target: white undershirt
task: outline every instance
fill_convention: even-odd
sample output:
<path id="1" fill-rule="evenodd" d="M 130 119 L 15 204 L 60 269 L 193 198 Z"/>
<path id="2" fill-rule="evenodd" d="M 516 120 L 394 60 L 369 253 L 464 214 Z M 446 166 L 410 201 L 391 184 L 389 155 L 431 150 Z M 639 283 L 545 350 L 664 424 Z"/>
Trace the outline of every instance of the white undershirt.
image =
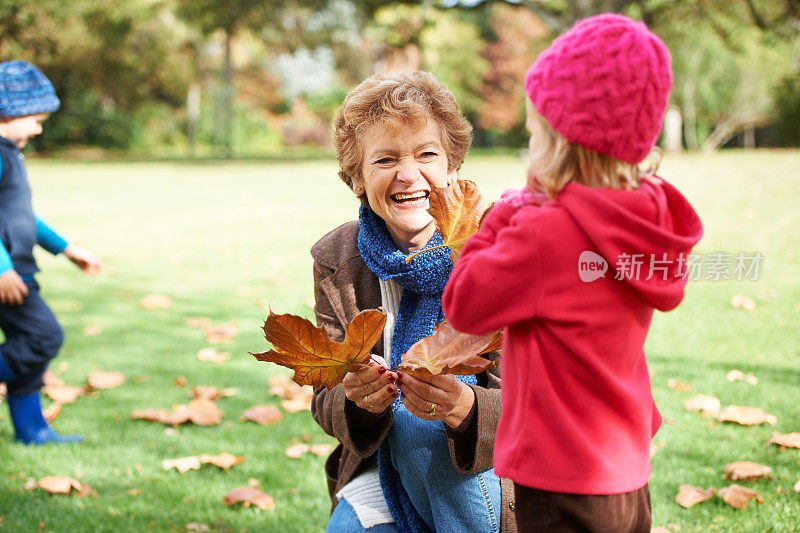
<path id="1" fill-rule="evenodd" d="M 361 473 L 345 485 L 335 496 L 340 500 L 344 497 L 354 509 L 363 528 L 369 528 L 376 525 L 394 522 L 383 494 L 380 484 L 378 469 L 372 468 Z M 399 307 L 399 303 L 402 293 L 402 286 L 391 280 L 379 280 L 381 293 L 381 304 L 386 312 L 387 318 L 383 336 L 384 340 L 384 358 L 389 365 L 391 358 L 391 344 L 395 322 Z"/>

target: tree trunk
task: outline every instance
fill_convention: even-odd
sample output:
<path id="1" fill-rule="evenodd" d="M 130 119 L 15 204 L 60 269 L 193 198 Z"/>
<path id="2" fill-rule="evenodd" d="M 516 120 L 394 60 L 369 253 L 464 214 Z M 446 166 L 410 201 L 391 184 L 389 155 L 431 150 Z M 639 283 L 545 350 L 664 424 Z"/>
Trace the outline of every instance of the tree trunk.
<path id="1" fill-rule="evenodd" d="M 195 152 L 197 126 L 199 122 L 201 107 L 201 87 L 199 81 L 195 80 L 189 86 L 187 94 L 187 139 L 189 156 L 194 158 Z"/>

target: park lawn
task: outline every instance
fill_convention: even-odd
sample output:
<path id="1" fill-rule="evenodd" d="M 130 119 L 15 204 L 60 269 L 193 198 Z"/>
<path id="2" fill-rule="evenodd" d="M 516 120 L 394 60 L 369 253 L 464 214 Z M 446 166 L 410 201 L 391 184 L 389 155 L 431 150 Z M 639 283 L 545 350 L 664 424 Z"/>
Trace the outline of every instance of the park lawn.
<path id="1" fill-rule="evenodd" d="M 3 410 L 0 425 L 0 522 L 8 531 L 176 531 L 191 523 L 207 524 L 213 531 L 323 531 L 329 511 L 322 457 L 286 458 L 284 449 L 305 434 L 315 443 L 331 443 L 306 412 L 285 415 L 283 422 L 267 427 L 237 421 L 248 406 L 280 403 L 267 394 L 267 379 L 284 369 L 256 361 L 247 353 L 267 348 L 259 329 L 266 315 L 265 301 L 276 311 L 312 316 L 311 260 L 307 249 L 326 231 L 355 217 L 357 204 L 337 178 L 333 160 L 298 162 L 164 163 L 86 162 L 36 160 L 28 162 L 36 210 L 66 235 L 102 255 L 107 271 L 98 279 L 87 279 L 63 259 L 40 254 L 42 292 L 66 330 L 66 344 L 53 366 L 68 384 L 83 385 L 90 370 L 118 370 L 128 376 L 125 385 L 67 404 L 53 426 L 62 433 L 81 432 L 83 445 L 30 448 L 15 443 L 7 411 Z M 685 302 L 674 312 L 656 315 L 647 344 L 654 394 L 666 421 L 658 434 L 651 481 L 655 526 L 680 525 L 683 531 L 798 531 L 800 496 L 791 489 L 800 478 L 799 451 L 764 446 L 772 432 L 800 431 L 800 281 L 796 275 L 800 257 L 800 179 L 800 152 L 766 151 L 666 157 L 661 174 L 682 189 L 701 214 L 706 230 L 697 252 L 763 253 L 758 281 L 691 281 Z M 673 501 L 680 484 L 723 487 L 722 467 L 736 460 L 750 460 L 773 467 L 774 479 L 739 483 L 757 489 L 765 503 L 734 511 L 718 497 L 685 510 Z M 186 403 L 191 385 L 240 388 L 238 396 L 218 400 L 226 419 L 216 427 L 183 426 L 172 436 L 159 424 L 130 419 L 131 410 Z M 682 401 L 698 393 L 714 395 L 726 404 L 760 407 L 777 416 L 777 425 L 745 427 L 719 423 L 683 409 Z M 496 198 L 504 188 L 523 184 L 525 161 L 508 155 L 470 158 L 461 175 L 477 181 L 488 198 Z M 235 320 L 240 332 L 232 344 L 217 346 L 232 355 L 223 365 L 198 361 L 196 352 L 207 345 L 201 331 L 183 325 L 187 317 L 209 317 L 216 325 Z M 226 472 L 209 465 L 182 475 L 160 468 L 164 459 L 224 451 L 247 458 Z M 27 481 L 50 475 L 72 476 L 96 489 L 99 497 L 52 496 L 23 488 Z M 221 501 L 228 490 L 248 484 L 252 478 L 275 499 L 275 510 L 226 508 Z M 168 309 L 144 310 L 138 300 L 150 293 L 170 295 L 173 303 Z M 726 373 L 734 368 L 757 375 L 758 385 L 725 381 Z M 730 301 L 737 292 L 753 298 L 758 306 L 752 312 L 732 308 Z M 691 392 L 670 390 L 669 379 L 691 383 Z M 87 324 L 103 328 L 97 337 L 82 334 Z M 177 376 L 185 376 L 188 387 L 174 385 Z"/>

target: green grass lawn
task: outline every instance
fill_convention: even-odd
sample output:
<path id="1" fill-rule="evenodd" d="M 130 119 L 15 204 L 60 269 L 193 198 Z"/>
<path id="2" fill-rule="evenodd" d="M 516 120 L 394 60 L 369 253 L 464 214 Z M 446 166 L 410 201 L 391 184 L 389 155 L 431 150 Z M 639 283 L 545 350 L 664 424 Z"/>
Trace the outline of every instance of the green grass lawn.
<path id="1" fill-rule="evenodd" d="M 53 425 L 60 432 L 81 432 L 83 445 L 29 448 L 15 443 L 7 411 L 3 408 L 0 431 L 0 524 L 8 531 L 178 531 L 193 521 L 221 531 L 323 531 L 330 509 L 320 457 L 308 455 L 294 461 L 283 454 L 287 446 L 307 434 L 313 443 L 334 443 L 315 424 L 308 412 L 285 415 L 283 422 L 267 427 L 237 421 L 247 407 L 280 402 L 267 394 L 267 379 L 283 369 L 255 361 L 247 352 L 266 349 L 259 327 L 265 317 L 264 299 L 277 311 L 312 316 L 310 245 L 327 231 L 356 216 L 356 202 L 337 178 L 333 160 L 289 163 L 97 163 L 29 161 L 36 210 L 64 234 L 102 255 L 107 269 L 100 279 L 87 279 L 64 259 L 40 254 L 42 292 L 66 330 L 66 343 L 52 367 L 66 366 L 61 376 L 68 384 L 83 385 L 89 370 L 118 370 L 128 376 L 125 385 L 68 404 Z M 668 156 L 661 173 L 679 187 L 700 212 L 707 230 L 697 252 L 760 252 L 765 256 L 758 281 L 691 281 L 685 302 L 675 312 L 656 315 L 647 346 L 655 397 L 666 420 L 654 441 L 662 446 L 653 461 L 651 484 L 655 526 L 679 525 L 682 531 L 800 531 L 800 496 L 791 489 L 800 478 L 799 451 L 764 446 L 772 432 L 800 431 L 800 280 L 797 275 L 800 264 L 800 152 L 729 152 L 715 156 Z M 130 419 L 131 410 L 188 402 L 188 389 L 175 386 L 175 377 L 184 376 L 189 384 L 240 388 L 239 395 L 217 401 L 226 414 L 222 424 L 214 427 L 183 426 L 172 435 L 162 425 Z M 774 479 L 739 483 L 756 489 L 766 501 L 736 511 L 717 498 L 685 510 L 673 501 L 680 483 L 720 487 L 731 483 L 721 477 L 725 463 L 746 459 L 773 467 Z M 777 416 L 777 426 L 745 427 L 723 424 L 684 410 L 682 401 L 698 393 L 716 395 L 723 403 L 760 407 Z M 469 160 L 461 175 L 477 181 L 487 198 L 496 198 L 505 187 L 522 185 L 525 164 L 517 158 L 482 156 Z M 240 332 L 233 344 L 219 346 L 232 355 L 223 365 L 198 361 L 196 352 L 207 345 L 201 331 L 184 326 L 187 317 L 209 317 L 216 323 L 236 322 Z M 246 456 L 246 460 L 226 473 L 211 466 L 182 474 L 160 468 L 164 459 L 221 451 Z M 97 498 L 66 497 L 23 488 L 27 480 L 62 474 L 90 484 L 99 493 Z M 253 479 L 276 500 L 275 510 L 226 508 L 221 501 L 227 492 Z M 139 298 L 152 292 L 171 296 L 173 303 L 168 309 L 143 310 Z M 725 381 L 726 372 L 735 368 L 757 375 L 758 386 Z M 734 310 L 729 300 L 741 292 L 758 303 L 754 311 Z M 668 379 L 689 382 L 694 390 L 682 393 L 667 388 Z M 100 336 L 83 335 L 86 325 L 101 326 Z"/>

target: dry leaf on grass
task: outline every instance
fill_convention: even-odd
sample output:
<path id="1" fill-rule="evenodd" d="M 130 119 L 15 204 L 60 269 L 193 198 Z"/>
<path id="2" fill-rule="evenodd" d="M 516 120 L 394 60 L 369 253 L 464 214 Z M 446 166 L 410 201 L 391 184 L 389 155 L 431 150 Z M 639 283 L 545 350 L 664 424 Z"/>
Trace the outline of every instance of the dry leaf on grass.
<path id="1" fill-rule="evenodd" d="M 186 531 L 206 532 L 211 530 L 208 525 L 194 522 L 187 524 L 184 527 Z"/>
<path id="2" fill-rule="evenodd" d="M 692 385 L 684 382 L 677 381 L 673 379 L 668 379 L 668 387 L 673 390 L 681 391 L 682 392 L 687 392 L 692 390 Z"/>
<path id="3" fill-rule="evenodd" d="M 730 506 L 737 509 L 747 509 L 749 501 L 754 499 L 759 503 L 763 503 L 764 501 L 762 497 L 754 490 L 749 488 L 734 484 L 723 488 L 718 491 L 719 496 Z"/>
<path id="4" fill-rule="evenodd" d="M 45 419 L 48 423 L 52 423 L 62 412 L 62 405 L 57 402 L 53 402 L 46 408 L 41 411 Z"/>
<path id="5" fill-rule="evenodd" d="M 662 442 L 656 443 L 651 441 L 650 446 L 650 458 L 653 458 L 658 452 L 665 444 Z"/>
<path id="6" fill-rule="evenodd" d="M 786 434 L 775 432 L 769 440 L 768 439 L 767 446 L 775 444 L 783 448 L 800 448 L 800 432 L 794 432 Z"/>
<path id="7" fill-rule="evenodd" d="M 216 406 L 215 402 L 202 398 L 192 400 L 188 405 L 182 404 L 174 405 L 171 411 L 161 408 L 136 410 L 131 413 L 131 418 L 157 422 L 173 426 L 178 426 L 188 422 L 203 426 L 207 426 L 219 424 L 224 416 L 224 412 Z"/>
<path id="8" fill-rule="evenodd" d="M 251 504 L 256 506 L 263 510 L 269 510 L 274 508 L 275 504 L 273 498 L 267 494 L 255 488 L 247 486 L 234 489 L 229 492 L 224 498 L 224 502 L 226 506 L 231 506 L 241 501 L 244 507 L 250 507 Z"/>
<path id="9" fill-rule="evenodd" d="M 174 467 L 181 475 L 189 470 L 200 470 L 201 465 L 199 457 L 194 456 L 180 458 L 167 460 L 162 461 L 162 466 L 163 470 L 168 470 Z"/>
<path id="10" fill-rule="evenodd" d="M 80 482 L 72 478 L 64 476 L 47 476 L 39 480 L 38 485 L 40 488 L 51 494 L 69 494 L 73 489 L 78 490 L 80 489 Z"/>
<path id="11" fill-rule="evenodd" d="M 122 385 L 125 381 L 124 373 L 112 371 L 108 372 L 98 371 L 92 371 L 87 376 L 88 387 L 93 390 L 111 389 Z"/>
<path id="12" fill-rule="evenodd" d="M 49 369 L 44 372 L 43 379 L 45 386 L 58 386 L 65 385 L 65 382 Z"/>
<path id="13" fill-rule="evenodd" d="M 723 472 L 726 478 L 734 481 L 743 480 L 756 480 L 764 477 L 771 478 L 772 469 L 768 466 L 762 465 L 748 461 L 737 461 L 739 462 L 729 463 L 724 467 Z"/>
<path id="14" fill-rule="evenodd" d="M 102 326 L 96 325 L 88 325 L 83 328 L 83 334 L 86 336 L 97 336 L 101 334 L 103 330 Z"/>
<path id="15" fill-rule="evenodd" d="M 767 423 L 774 426 L 777 422 L 777 417 L 764 411 L 759 408 L 730 405 L 720 414 L 718 420 L 721 422 L 731 422 L 747 426 Z"/>
<path id="16" fill-rule="evenodd" d="M 42 390 L 50 399 L 58 403 L 63 404 L 73 403 L 86 392 L 84 387 L 77 387 L 66 385 L 45 385 Z"/>
<path id="17" fill-rule="evenodd" d="M 191 317 L 185 319 L 184 324 L 191 328 L 197 328 L 204 329 L 210 326 L 211 322 L 210 318 L 206 317 Z"/>
<path id="18" fill-rule="evenodd" d="M 675 501 L 684 508 L 689 508 L 698 503 L 711 499 L 715 492 L 714 486 L 706 490 L 705 489 L 687 484 L 683 484 L 679 488 Z"/>
<path id="19" fill-rule="evenodd" d="M 169 308 L 172 304 L 171 298 L 165 295 L 157 294 L 150 294 L 145 296 L 140 300 L 139 304 L 142 308 L 147 309 L 164 309 Z"/>
<path id="20" fill-rule="evenodd" d="M 299 458 L 309 450 L 309 445 L 304 443 L 298 443 L 290 446 L 285 450 L 285 454 L 287 457 L 296 459 Z"/>
<path id="21" fill-rule="evenodd" d="M 737 294 L 732 297 L 730 304 L 735 308 L 750 311 L 756 309 L 756 302 L 750 298 L 742 294 Z"/>
<path id="22" fill-rule="evenodd" d="M 473 335 L 460 332 L 454 329 L 446 320 L 436 325 L 432 335 L 417 342 L 404 354 L 398 369 L 413 375 L 428 376 L 443 374 L 467 375 L 480 373 L 498 365 L 499 359 L 490 360 L 479 356 L 499 349 L 502 344 L 502 333 L 497 331 L 484 335 Z"/>
<path id="23" fill-rule="evenodd" d="M 250 353 L 260 361 L 272 362 L 295 370 L 293 378 L 295 382 L 301 385 L 325 386 L 331 388 L 340 383 L 345 375 L 368 361 L 370 357 L 370 351 L 382 334 L 386 319 L 385 313 L 381 310 L 367 310 L 356 315 L 346 328 L 344 341 L 340 343 L 330 340 L 324 329 L 315 326 L 305 318 L 288 314 L 276 315 L 271 311 L 263 327 L 265 338 L 273 345 L 273 349 L 263 353 Z"/>
<path id="24" fill-rule="evenodd" d="M 289 399 L 281 401 L 281 406 L 286 412 L 291 413 L 296 413 L 302 411 L 311 411 L 312 398 L 305 398 L 299 397 L 297 398 Z"/>
<path id="25" fill-rule="evenodd" d="M 746 374 L 740 370 L 734 369 L 729 371 L 725 378 L 730 382 L 743 381 L 752 385 L 757 385 L 759 379 L 751 373 Z"/>
<path id="26" fill-rule="evenodd" d="M 298 443 L 290 446 L 286 449 L 285 454 L 287 457 L 294 458 L 300 458 L 303 454 L 308 453 L 319 456 L 325 457 L 329 455 L 333 449 L 331 445 L 327 444 L 323 444 L 309 445 L 305 443 Z"/>
<path id="27" fill-rule="evenodd" d="M 283 414 L 277 407 L 268 405 L 258 406 L 248 408 L 241 416 L 239 422 L 252 421 L 262 425 L 270 425 L 278 422 L 283 419 Z"/>
<path id="28" fill-rule="evenodd" d="M 210 326 L 204 329 L 207 344 L 228 344 L 233 342 L 238 332 L 238 326 L 234 323 L 230 323 L 217 326 Z"/>
<path id="29" fill-rule="evenodd" d="M 177 387 L 185 387 L 187 383 L 187 379 L 183 376 L 179 376 L 175 378 L 174 383 Z"/>
<path id="30" fill-rule="evenodd" d="M 719 399 L 706 395 L 700 394 L 690 399 L 684 400 L 683 405 L 688 411 L 697 412 L 701 412 L 705 415 L 710 416 L 717 416 L 721 408 L 721 403 Z"/>
<path id="31" fill-rule="evenodd" d="M 434 220 L 436 227 L 443 239 L 443 246 L 449 247 L 451 251 L 450 258 L 452 263 L 456 262 L 461 250 L 469 237 L 478 231 L 482 216 L 486 209 L 476 183 L 466 180 L 458 180 L 446 188 L 432 188 L 429 194 L 429 207 L 428 211 Z M 436 248 L 432 247 L 407 256 L 406 263 L 410 263 L 414 256 Z"/>
<path id="32" fill-rule="evenodd" d="M 245 460 L 245 456 L 236 456 L 226 452 L 224 452 L 217 455 L 212 455 L 202 454 L 199 458 L 202 463 L 214 465 L 224 470 L 228 470 L 233 466 L 240 464 Z"/>
<path id="33" fill-rule="evenodd" d="M 207 348 L 200 349 L 197 354 L 197 358 L 201 361 L 205 361 L 212 362 L 217 364 L 221 364 L 228 360 L 230 356 L 228 352 L 222 352 L 213 347 L 205 347 Z"/>
<path id="34" fill-rule="evenodd" d="M 800 480 L 798 480 L 798 482 L 794 485 L 793 490 L 798 493 L 800 493 Z"/>
<path id="35" fill-rule="evenodd" d="M 653 527 L 655 528 L 651 528 L 650 533 L 671 533 L 669 529 L 665 527 Z"/>
<path id="36" fill-rule="evenodd" d="M 240 392 L 238 388 L 219 389 L 213 386 L 203 386 L 201 385 L 192 387 L 191 392 L 191 396 L 196 399 L 202 398 L 213 401 L 223 397 L 231 397 L 236 395 Z"/>

